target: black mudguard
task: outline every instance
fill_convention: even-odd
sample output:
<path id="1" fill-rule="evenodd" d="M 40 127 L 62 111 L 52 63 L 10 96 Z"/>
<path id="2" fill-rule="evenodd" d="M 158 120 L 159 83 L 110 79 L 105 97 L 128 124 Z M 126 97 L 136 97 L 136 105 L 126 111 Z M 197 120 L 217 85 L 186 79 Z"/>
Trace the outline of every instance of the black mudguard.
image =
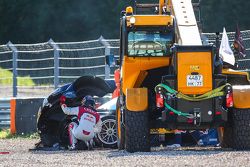
<path id="1" fill-rule="evenodd" d="M 108 82 L 107 82 L 101 78 L 92 76 L 83 76 L 79 78 L 73 83 L 73 87 L 78 97 L 79 96 L 83 96 L 81 97 L 88 95 L 101 97 L 107 94 L 108 93 L 112 93 L 114 90 Z"/>

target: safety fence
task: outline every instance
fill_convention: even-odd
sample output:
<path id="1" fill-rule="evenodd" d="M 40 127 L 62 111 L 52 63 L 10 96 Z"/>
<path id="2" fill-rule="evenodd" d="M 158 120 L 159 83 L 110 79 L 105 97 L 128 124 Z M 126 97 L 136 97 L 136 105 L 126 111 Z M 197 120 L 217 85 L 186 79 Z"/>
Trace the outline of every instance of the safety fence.
<path id="1" fill-rule="evenodd" d="M 105 64 L 105 55 L 118 55 L 118 50 L 119 41 L 116 39 L 112 40 L 112 39 L 107 40 L 102 37 L 98 38 L 100 39 L 80 42 L 69 42 L 65 43 L 61 42 L 54 42 L 52 39 L 45 43 L 29 44 L 13 44 L 10 42 L 6 45 L 0 45 L 0 91 L 5 97 L 14 96 L 20 96 L 39 97 L 48 95 L 53 89 L 59 86 L 73 81 L 77 78 L 84 75 L 93 75 L 107 79 L 112 78 L 114 69 L 110 69 L 110 67 Z"/>
<path id="2" fill-rule="evenodd" d="M 52 39 L 45 43 L 29 44 L 13 44 L 10 42 L 5 45 L 0 45 L 0 97 L 39 97 L 46 96 L 55 88 L 59 86 L 73 81 L 77 78 L 84 75 L 94 75 L 106 79 L 113 78 L 114 67 L 109 67 L 105 62 L 105 55 L 113 55 L 118 58 L 119 52 L 119 39 L 105 39 L 102 37 L 96 40 L 76 42 L 54 42 Z M 250 30 L 241 31 L 244 45 L 246 49 L 247 57 L 238 60 L 241 71 L 250 71 Z M 205 33 L 201 36 L 205 43 L 215 43 L 215 39 L 216 35 L 213 33 Z M 234 32 L 229 32 L 228 34 L 231 44 L 234 39 Z"/>

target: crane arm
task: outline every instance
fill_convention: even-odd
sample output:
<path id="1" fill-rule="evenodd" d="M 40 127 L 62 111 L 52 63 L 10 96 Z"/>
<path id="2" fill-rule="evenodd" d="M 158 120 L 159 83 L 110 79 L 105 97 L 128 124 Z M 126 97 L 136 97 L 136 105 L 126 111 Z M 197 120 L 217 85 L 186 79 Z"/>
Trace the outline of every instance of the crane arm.
<path id="1" fill-rule="evenodd" d="M 176 22 L 176 28 L 177 38 L 178 44 L 183 45 L 202 45 L 200 34 L 197 24 L 193 8 L 191 0 L 168 0 L 171 1 L 167 4 L 170 5 L 171 5 L 172 13 L 172 14 L 175 18 Z"/>

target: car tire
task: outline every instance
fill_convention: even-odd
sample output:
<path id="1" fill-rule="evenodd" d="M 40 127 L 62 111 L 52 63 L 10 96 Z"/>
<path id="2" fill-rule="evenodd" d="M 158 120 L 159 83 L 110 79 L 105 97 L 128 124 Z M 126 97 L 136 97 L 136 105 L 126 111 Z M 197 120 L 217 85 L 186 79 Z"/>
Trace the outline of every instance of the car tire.
<path id="1" fill-rule="evenodd" d="M 108 115 L 110 116 L 105 116 L 101 118 L 102 122 L 102 127 L 101 132 L 97 134 L 98 143 L 102 145 L 104 147 L 109 148 L 113 148 L 117 147 L 117 139 L 116 124 L 116 120 L 114 115 Z"/>

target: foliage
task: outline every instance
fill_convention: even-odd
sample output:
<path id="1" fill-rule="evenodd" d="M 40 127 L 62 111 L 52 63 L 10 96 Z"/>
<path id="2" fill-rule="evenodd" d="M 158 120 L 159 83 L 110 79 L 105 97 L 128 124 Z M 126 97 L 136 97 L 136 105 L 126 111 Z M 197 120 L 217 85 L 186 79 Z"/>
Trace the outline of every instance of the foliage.
<path id="1" fill-rule="evenodd" d="M 0 67 L 0 85 L 5 86 L 13 85 L 12 84 L 12 79 L 13 75 L 12 72 L 8 71 L 9 70 L 1 69 Z M 35 86 L 35 84 L 32 79 L 28 76 L 23 76 L 25 77 L 18 77 L 17 80 L 18 86 Z"/>
<path id="2" fill-rule="evenodd" d="M 0 129 L 0 139 L 7 138 L 10 136 L 10 130 L 8 129 Z"/>
<path id="3" fill-rule="evenodd" d="M 0 129 L 0 139 L 4 139 L 17 138 L 26 138 L 33 139 L 37 139 L 39 138 L 39 134 L 37 133 L 33 133 L 22 135 L 11 134 L 9 129 Z"/>
<path id="4" fill-rule="evenodd" d="M 97 39 L 102 35 L 106 38 L 118 38 L 119 30 L 119 18 L 120 12 L 127 1 L 123 0 L 116 1 L 110 0 L 101 1 L 85 0 L 75 0 L 71 1 L 65 0 L 45 0 L 41 1 L 25 0 L 20 1 L 16 0 L 0 0 L 0 15 L 6 17 L 1 17 L 0 33 L 1 39 L 1 43 L 6 43 L 10 40 L 14 43 L 32 43 L 36 42 L 47 41 L 51 38 L 55 41 L 77 41 L 91 39 Z"/>
<path id="5" fill-rule="evenodd" d="M 248 18 L 250 14 L 249 5 L 250 7 L 250 1 L 240 0 L 235 1 L 221 0 L 220 1 L 216 0 L 203 0 L 201 4 L 202 17 L 203 21 L 203 28 L 204 32 L 218 32 L 216 31 L 222 32 L 224 26 L 226 28 L 228 32 L 231 31 L 235 31 L 237 23 L 238 23 L 240 30 L 243 30 L 250 29 L 250 25 L 249 18 Z"/>
<path id="6" fill-rule="evenodd" d="M 132 4 L 132 0 L 107 0 L 103 1 L 83 0 L 74 0 L 70 1 L 66 0 L 45 0 L 41 1 L 27 0 L 0 0 L 0 7 L 1 22 L 0 27 L 0 43 L 4 44 L 11 40 L 14 43 L 33 43 L 47 41 L 51 38 L 55 41 L 79 41 L 99 38 L 102 34 L 106 38 L 119 38 L 119 25 L 120 11 L 125 9 L 127 5 Z M 201 4 L 203 25 L 204 32 L 212 32 L 221 31 L 224 26 L 226 27 L 228 31 L 234 31 L 236 23 L 239 23 L 240 30 L 250 29 L 249 19 L 250 11 L 248 8 L 250 5 L 250 1 L 240 0 L 235 1 L 221 0 L 203 0 Z M 145 0 L 142 2 L 153 1 L 157 4 L 158 0 Z"/>

